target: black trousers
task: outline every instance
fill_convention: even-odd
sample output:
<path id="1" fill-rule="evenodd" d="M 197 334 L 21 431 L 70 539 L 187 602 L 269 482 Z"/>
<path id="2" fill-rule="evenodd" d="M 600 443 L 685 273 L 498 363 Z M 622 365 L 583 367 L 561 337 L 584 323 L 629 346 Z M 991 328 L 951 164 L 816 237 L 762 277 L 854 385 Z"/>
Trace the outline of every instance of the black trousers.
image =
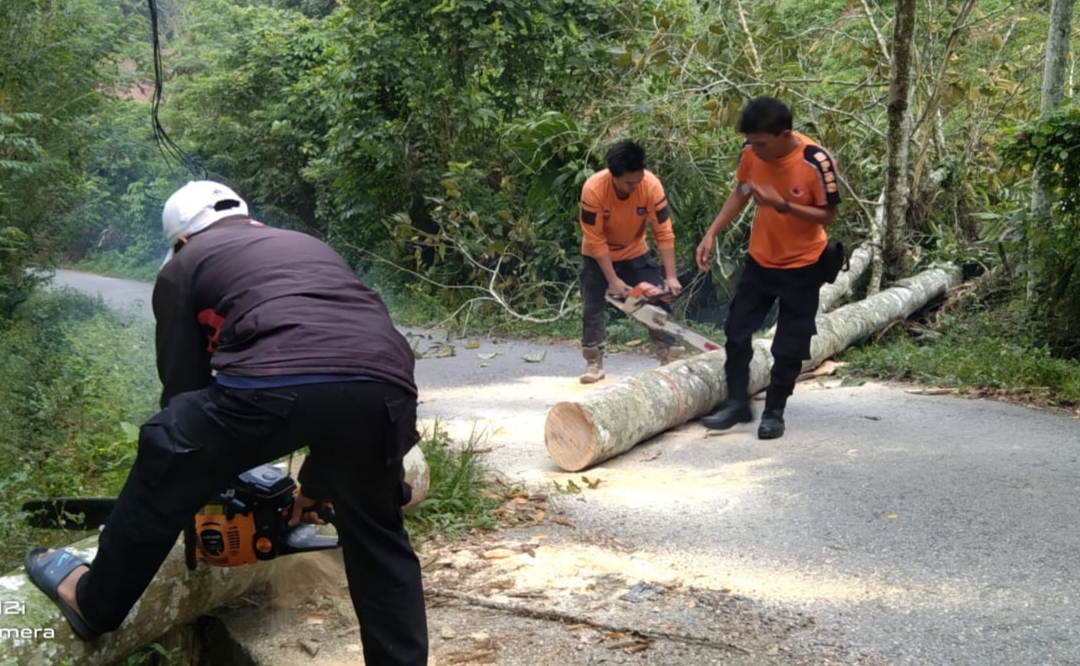
<path id="1" fill-rule="evenodd" d="M 749 366 L 753 355 L 752 336 L 762 325 L 774 303 L 780 301 L 777 329 L 771 348 L 774 359 L 766 401 L 766 408 L 783 408 L 792 392 L 804 359 L 810 358 L 810 340 L 816 332 L 815 319 L 819 303 L 819 290 L 822 284 L 820 266 L 816 264 L 794 269 L 763 268 L 748 255 L 743 272 L 737 284 L 724 327 L 726 338 L 725 348 L 727 356 L 725 366 L 729 399 L 748 400 Z"/>
<path id="2" fill-rule="evenodd" d="M 598 262 L 591 257 L 583 256 L 579 275 L 582 297 L 582 321 L 583 325 L 582 342 L 583 349 L 604 349 L 606 345 L 606 295 L 608 283 Z M 664 284 L 661 270 L 653 257 L 647 253 L 632 259 L 612 262 L 617 276 L 632 288 L 643 281 L 659 286 Z M 650 337 L 658 350 L 666 349 L 678 343 L 677 337 L 665 332 L 650 330 Z M 670 311 L 670 307 L 665 304 L 664 308 Z"/>
<path id="3" fill-rule="evenodd" d="M 333 502 L 351 598 L 360 621 L 365 662 L 374 665 L 427 665 L 428 641 L 420 567 L 405 527 L 401 508 L 411 493 L 404 481 L 403 457 L 417 441 L 415 396 L 395 386 L 373 381 L 355 381 L 266 389 L 228 389 L 214 384 L 206 389 L 180 394 L 141 427 L 137 458 L 100 538 L 98 551 L 88 573 L 80 579 L 76 596 L 87 623 L 99 631 L 116 630 L 152 580 L 186 524 L 209 499 L 229 486 L 239 473 L 308 445 L 311 452 L 300 475 L 308 496 Z"/>

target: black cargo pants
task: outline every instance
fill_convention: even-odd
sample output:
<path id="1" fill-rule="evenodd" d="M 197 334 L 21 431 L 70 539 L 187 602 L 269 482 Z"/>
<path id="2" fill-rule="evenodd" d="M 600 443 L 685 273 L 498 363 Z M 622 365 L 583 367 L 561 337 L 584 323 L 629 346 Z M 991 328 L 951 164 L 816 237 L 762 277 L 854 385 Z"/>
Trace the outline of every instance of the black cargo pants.
<path id="1" fill-rule="evenodd" d="M 606 297 L 608 283 L 598 262 L 591 257 L 583 256 L 579 275 L 582 297 L 582 350 L 595 349 L 604 350 L 606 346 Z M 660 286 L 664 284 L 662 273 L 656 261 L 648 252 L 636 258 L 612 262 L 617 276 L 632 288 L 643 281 Z M 650 337 L 657 350 L 661 351 L 679 343 L 677 337 L 665 332 L 650 330 Z M 666 303 L 664 307 L 670 311 L 670 307 Z"/>
<path id="2" fill-rule="evenodd" d="M 726 359 L 725 368 L 729 399 L 748 400 L 749 366 L 753 355 L 752 336 L 762 325 L 774 303 L 779 301 L 779 313 L 776 332 L 771 348 L 774 359 L 766 401 L 766 409 L 784 407 L 793 390 L 804 360 L 809 359 L 811 338 L 817 332 L 815 320 L 819 303 L 819 290 L 822 284 L 820 263 L 793 269 L 763 268 L 748 255 L 734 294 L 724 326 Z"/>
<path id="3" fill-rule="evenodd" d="M 426 666 L 428 646 L 424 600 L 419 563 L 405 530 L 401 508 L 411 493 L 404 480 L 403 457 L 417 441 L 415 397 L 401 388 L 376 381 L 348 381 L 265 389 L 232 389 L 213 384 L 206 389 L 180 394 L 141 427 L 137 458 L 99 541 L 99 549 L 88 573 L 80 579 L 76 595 L 87 624 L 99 631 L 116 630 L 152 580 L 186 524 L 208 500 L 228 487 L 241 472 L 309 445 L 311 453 L 300 474 L 307 496 L 333 502 L 351 598 L 360 621 L 365 662 L 374 665 Z"/>

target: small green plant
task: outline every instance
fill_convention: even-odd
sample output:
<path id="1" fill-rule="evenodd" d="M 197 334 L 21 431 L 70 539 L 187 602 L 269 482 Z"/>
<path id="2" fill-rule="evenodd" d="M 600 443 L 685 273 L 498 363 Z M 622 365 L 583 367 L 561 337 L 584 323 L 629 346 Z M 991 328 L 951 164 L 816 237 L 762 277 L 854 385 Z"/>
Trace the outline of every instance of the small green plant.
<path id="1" fill-rule="evenodd" d="M 496 484 L 486 477 L 480 444 L 485 435 L 474 431 L 467 442 L 457 446 L 437 421 L 424 435 L 419 445 L 424 453 L 429 467 L 429 489 L 426 497 L 407 518 L 412 535 L 422 537 L 437 534 L 450 537 L 457 536 L 471 529 L 493 529 L 496 524 L 495 510 L 502 502 L 502 494 L 498 492 Z"/>
<path id="2" fill-rule="evenodd" d="M 154 643 L 125 659 L 120 666 L 179 666 L 186 661 L 183 647 L 167 648 L 159 643 Z"/>

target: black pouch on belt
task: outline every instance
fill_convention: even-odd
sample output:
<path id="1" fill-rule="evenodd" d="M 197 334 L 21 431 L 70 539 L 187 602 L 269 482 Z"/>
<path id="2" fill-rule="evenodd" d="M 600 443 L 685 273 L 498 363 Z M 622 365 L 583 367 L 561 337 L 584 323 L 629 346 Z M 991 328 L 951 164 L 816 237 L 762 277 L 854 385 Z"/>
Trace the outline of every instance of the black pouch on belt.
<path id="1" fill-rule="evenodd" d="M 841 270 L 846 270 L 849 266 L 847 256 L 842 242 L 838 241 L 829 241 L 818 262 L 821 270 L 821 278 L 824 283 L 833 283 Z"/>

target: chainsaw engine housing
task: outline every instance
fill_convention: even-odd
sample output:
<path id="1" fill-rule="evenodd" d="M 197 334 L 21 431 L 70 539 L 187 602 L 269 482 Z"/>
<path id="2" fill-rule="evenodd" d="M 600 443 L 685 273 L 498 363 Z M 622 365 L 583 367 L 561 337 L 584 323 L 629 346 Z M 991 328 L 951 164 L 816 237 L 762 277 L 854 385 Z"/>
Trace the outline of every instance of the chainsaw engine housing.
<path id="1" fill-rule="evenodd" d="M 214 566 L 229 567 L 273 559 L 279 555 L 335 548 L 339 545 L 336 537 L 320 535 L 315 525 L 303 524 L 289 527 L 298 486 L 288 474 L 271 465 L 262 465 L 241 474 L 233 486 L 206 504 L 194 518 L 185 531 L 185 551 L 187 566 L 193 570 L 199 560 Z M 333 511 L 319 511 L 326 521 L 333 521 Z"/>

